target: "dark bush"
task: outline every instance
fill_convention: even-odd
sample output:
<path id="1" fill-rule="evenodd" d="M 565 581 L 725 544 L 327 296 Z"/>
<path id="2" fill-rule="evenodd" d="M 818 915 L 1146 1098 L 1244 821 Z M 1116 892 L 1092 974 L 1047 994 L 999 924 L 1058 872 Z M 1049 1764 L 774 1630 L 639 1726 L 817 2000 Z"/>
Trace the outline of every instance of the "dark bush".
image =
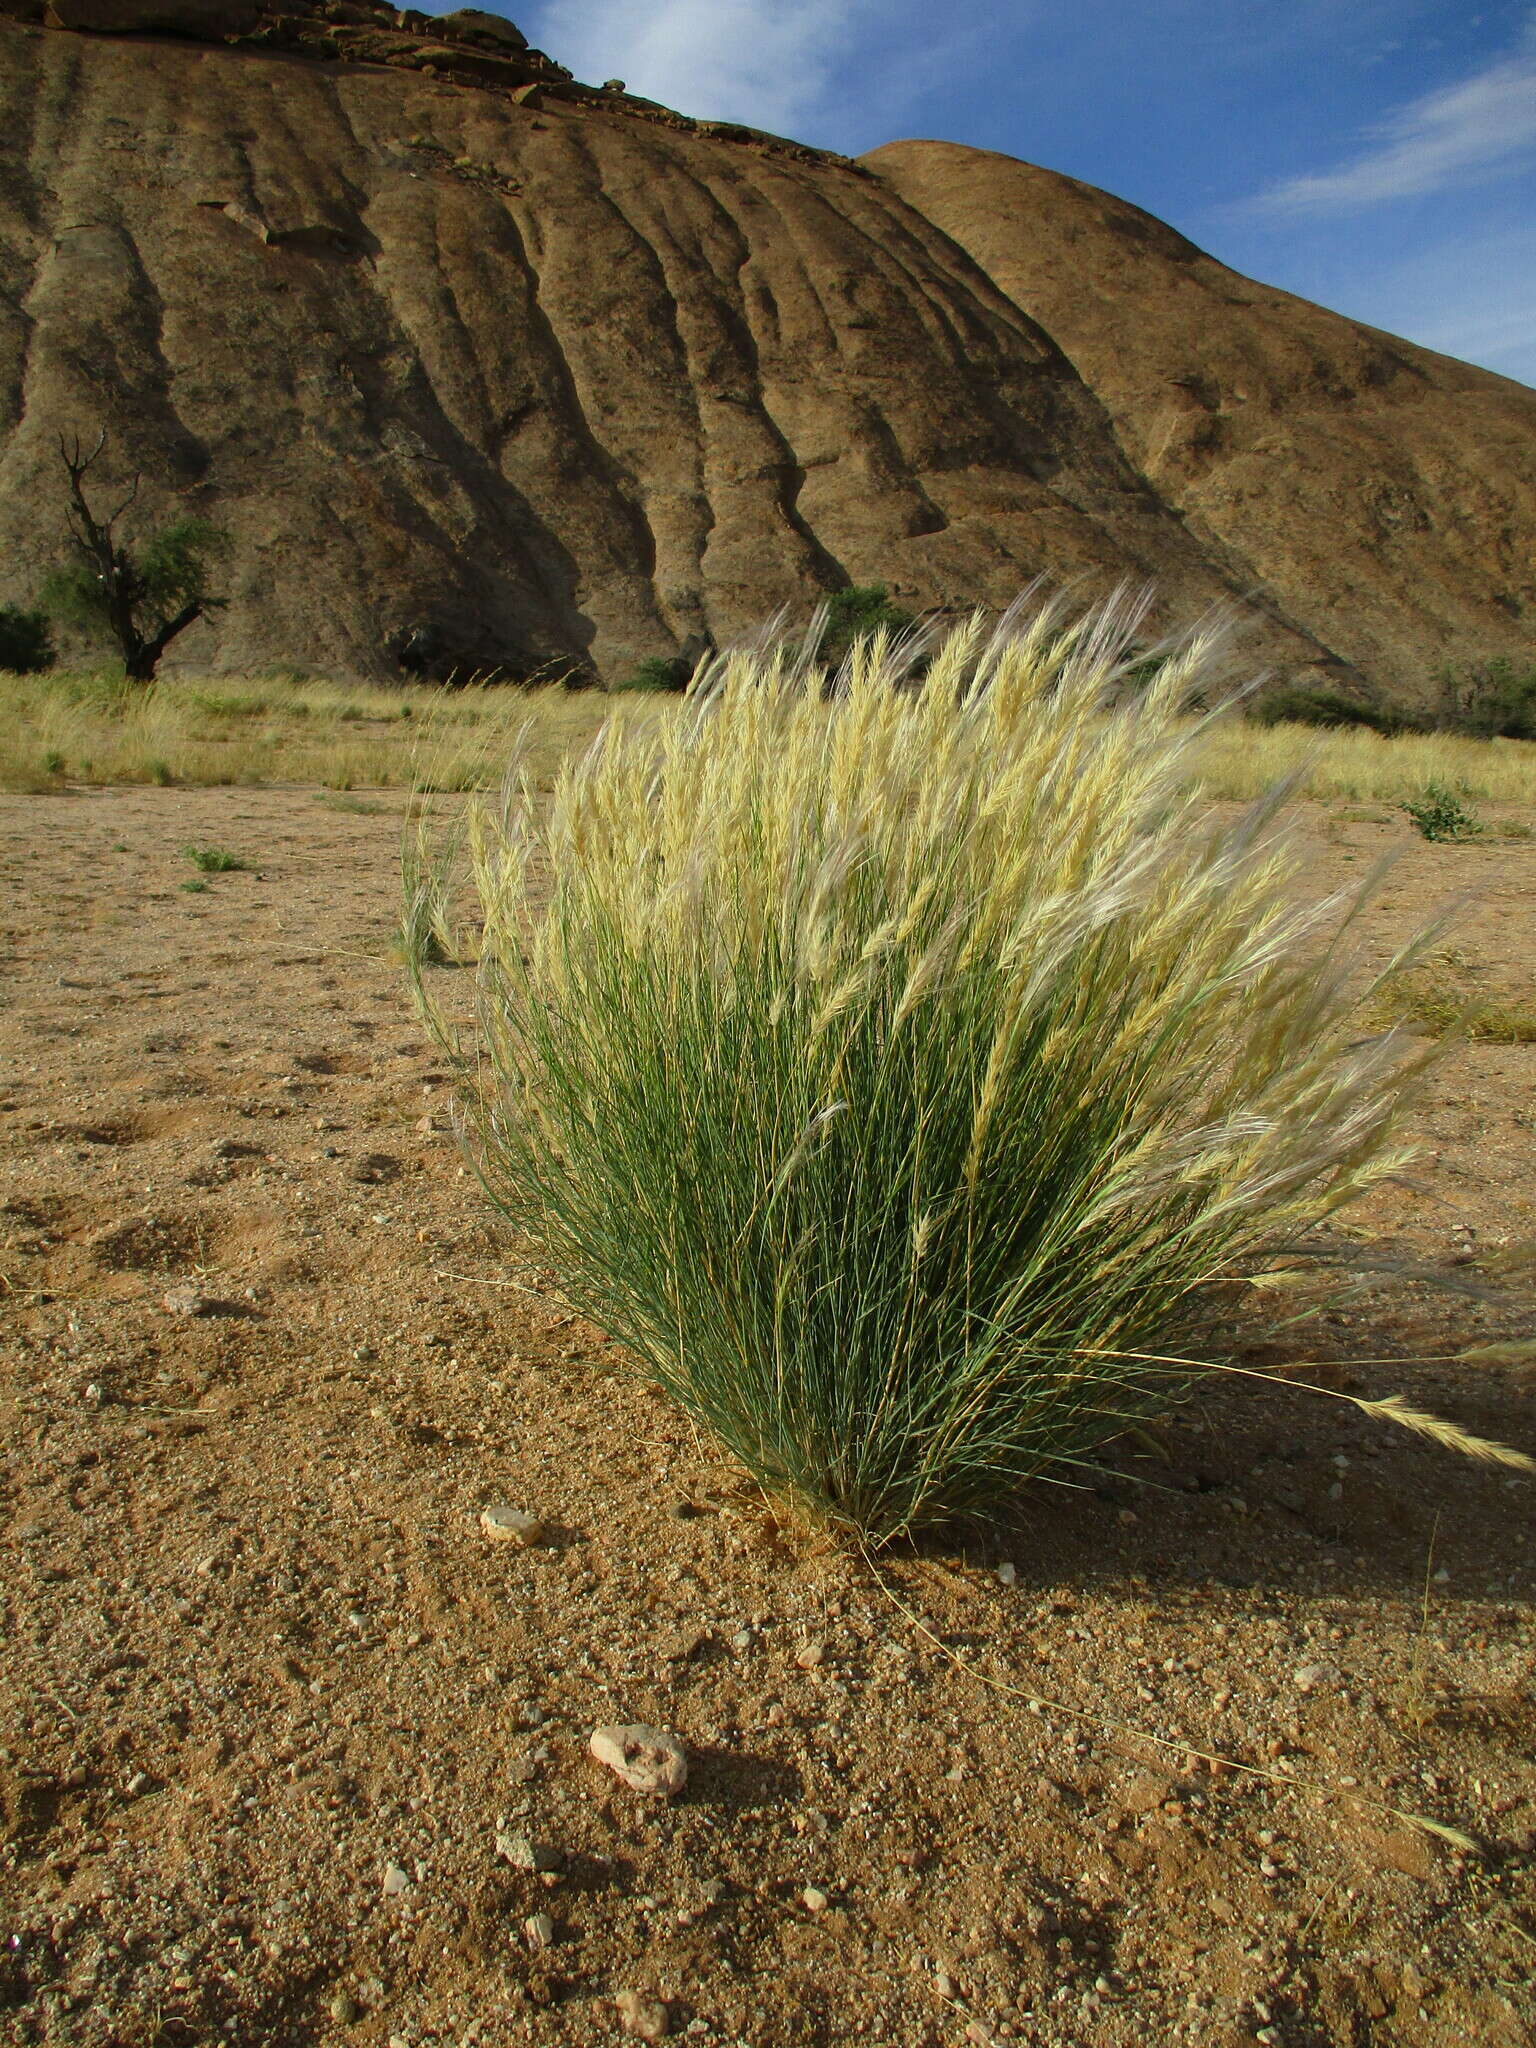
<path id="1" fill-rule="evenodd" d="M 1252 717 L 1265 724 L 1293 722 L 1333 728 L 1361 727 L 1389 736 L 1409 729 L 1410 721 L 1402 716 L 1325 689 L 1297 686 L 1270 691 L 1253 706 Z"/>
<path id="2" fill-rule="evenodd" d="M 645 659 L 624 679 L 611 686 L 614 691 L 649 693 L 680 692 L 687 687 L 693 672 L 693 664 L 679 655 L 670 657 L 654 656 Z"/>
<path id="3" fill-rule="evenodd" d="M 1479 662 L 1449 665 L 1437 672 L 1440 694 L 1437 721 L 1441 728 L 1479 737 L 1536 740 L 1536 662 L 1519 663 L 1506 655 Z"/>
<path id="4" fill-rule="evenodd" d="M 7 606 L 0 608 L 0 670 L 23 674 L 37 673 L 50 667 L 54 659 L 54 647 L 46 613 Z"/>
<path id="5" fill-rule="evenodd" d="M 831 669 L 839 667 L 854 644 L 883 628 L 893 634 L 905 631 L 914 624 L 914 616 L 891 601 L 887 585 L 876 584 L 868 586 L 852 586 L 834 593 L 826 600 L 828 617 L 820 651 L 822 661 Z"/>

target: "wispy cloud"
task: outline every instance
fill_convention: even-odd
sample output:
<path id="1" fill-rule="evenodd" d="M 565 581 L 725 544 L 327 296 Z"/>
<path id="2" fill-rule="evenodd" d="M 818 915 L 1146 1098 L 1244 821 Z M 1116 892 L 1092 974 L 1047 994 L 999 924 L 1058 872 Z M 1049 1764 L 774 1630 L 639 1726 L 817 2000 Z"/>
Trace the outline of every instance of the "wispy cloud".
<path id="1" fill-rule="evenodd" d="M 658 0 L 639 8 L 630 0 L 549 0 L 538 16 L 538 41 L 585 80 L 621 76 L 633 91 L 699 117 L 732 120 L 783 133 L 804 125 L 823 106 L 844 64 L 851 62 L 860 32 L 889 7 L 880 0 Z"/>
<path id="2" fill-rule="evenodd" d="M 1536 153 L 1536 9 L 1532 9 L 1515 49 L 1458 84 L 1435 90 L 1399 108 L 1367 133 L 1371 145 L 1333 170 L 1285 179 L 1249 203 L 1252 209 L 1276 216 L 1354 211 L 1390 200 L 1424 195 L 1503 170 Z"/>
<path id="3" fill-rule="evenodd" d="M 1405 333 L 1429 348 L 1481 364 L 1525 383 L 1536 384 L 1536 224 L 1510 220 L 1445 238 L 1360 277 L 1342 310 L 1392 331 Z"/>

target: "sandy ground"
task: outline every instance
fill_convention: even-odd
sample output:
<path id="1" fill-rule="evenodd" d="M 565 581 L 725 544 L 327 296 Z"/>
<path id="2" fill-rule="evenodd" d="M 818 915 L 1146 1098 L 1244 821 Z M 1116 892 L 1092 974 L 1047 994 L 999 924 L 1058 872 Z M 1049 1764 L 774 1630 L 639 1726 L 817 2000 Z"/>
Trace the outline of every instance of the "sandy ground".
<path id="1" fill-rule="evenodd" d="M 1536 2019 L 1536 1799 L 1531 1482 L 1374 1427 L 1345 1404 L 1226 1381 L 1090 1492 L 1040 1491 L 988 1537 L 882 1566 L 777 1536 L 755 1502 L 488 1220 L 448 1135 L 443 1075 L 406 1006 L 390 955 L 400 804 L 346 809 L 316 791 L 117 790 L 1 799 L 0 1385 L 7 1457 L 0 1517 L 5 1652 L 0 1687 L 0 2042 L 595 2044 L 633 2027 L 716 2044 L 1358 2044 L 1516 2046 Z M 1423 1118 L 1424 1163 L 1350 1221 L 1361 1264 L 1421 1264 L 1470 1293 L 1396 1277 L 1326 1321 L 1252 1337 L 1253 1360 L 1406 1358 L 1528 1334 L 1536 1242 L 1536 1046 L 1471 1046 L 1444 1067 Z M 1484 892 L 1457 941 L 1490 988 L 1529 999 L 1536 948 L 1536 851 L 1523 844 L 1429 848 L 1392 823 L 1311 815 L 1318 872 L 1339 879 L 1388 843 L 1408 846 L 1368 932 L 1381 948 L 1464 885 Z M 1536 1398 L 1516 1368 L 1395 1364 L 1351 1369 L 1361 1391 L 1400 1391 L 1475 1430 L 1536 1449 Z M 602 1721 L 653 1721 L 687 1743 L 693 1776 L 671 1806 L 637 1797 L 587 1758 L 587 1733 Z M 544 1516 L 550 1540 L 530 1550 L 487 1541 L 478 1515 L 500 1501 Z M 227 846 L 253 864 L 189 894 L 184 844 Z M 1479 1838 L 1477 1855 L 1428 1837 L 1389 1808 L 1435 1817 Z"/>

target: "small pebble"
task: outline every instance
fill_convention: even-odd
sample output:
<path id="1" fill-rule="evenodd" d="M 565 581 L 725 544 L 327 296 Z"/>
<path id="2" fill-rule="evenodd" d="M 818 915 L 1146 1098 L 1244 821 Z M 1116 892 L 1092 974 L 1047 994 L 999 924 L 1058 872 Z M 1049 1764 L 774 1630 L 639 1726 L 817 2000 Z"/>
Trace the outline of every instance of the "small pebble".
<path id="1" fill-rule="evenodd" d="M 498 1833 L 495 1839 L 496 1854 L 516 1868 L 543 1873 L 559 1871 L 563 1861 L 562 1853 L 552 1846 L 535 1842 L 526 1836 Z"/>
<path id="2" fill-rule="evenodd" d="M 386 1866 L 383 1879 L 383 1891 L 386 1896 L 397 1896 L 412 1890 L 412 1880 L 406 1871 L 395 1862 Z"/>
<path id="3" fill-rule="evenodd" d="M 623 1990 L 618 1993 L 615 2000 L 622 2031 L 629 2036 L 651 2041 L 663 2040 L 670 2032 L 670 2015 L 667 2006 L 661 2001 L 649 1998 L 634 1990 Z"/>
<path id="4" fill-rule="evenodd" d="M 346 1993 L 339 1993 L 330 2001 L 329 2012 L 333 2020 L 343 2025 L 353 2025 L 361 2015 L 362 2009 L 353 1997 Z"/>
<path id="5" fill-rule="evenodd" d="M 194 1286 L 184 1285 L 171 1288 L 162 1298 L 162 1305 L 165 1311 L 171 1314 L 189 1317 L 205 1317 L 213 1313 L 216 1305 L 213 1300 Z"/>
<path id="6" fill-rule="evenodd" d="M 553 1945 L 555 1938 L 555 1927 L 551 1916 L 544 1912 L 538 1912 L 528 1917 L 523 1924 L 525 1935 L 530 1946 L 536 1950 L 546 1949 Z"/>
<path id="7" fill-rule="evenodd" d="M 815 1886 L 808 1885 L 802 1889 L 802 1901 L 806 1909 L 813 1914 L 823 1912 L 829 1904 L 829 1896 L 825 1891 Z"/>
<path id="8" fill-rule="evenodd" d="M 1293 1682 L 1297 1690 L 1306 1693 L 1340 1682 L 1342 1675 L 1336 1666 L 1326 1663 L 1309 1663 L 1297 1667 L 1293 1674 Z"/>
<path id="9" fill-rule="evenodd" d="M 1004 1585 L 1011 1586 L 1017 1583 L 1018 1574 L 1016 1565 L 1012 1562 L 1003 1562 L 997 1566 L 996 1575 L 999 1582 Z"/>
<path id="10" fill-rule="evenodd" d="M 686 1785 L 689 1770 L 687 1752 L 675 1735 L 641 1724 L 600 1726 L 589 1738 L 589 1753 L 637 1792 L 671 1798 Z"/>
<path id="11" fill-rule="evenodd" d="M 490 1540 L 525 1547 L 533 1547 L 542 1543 L 546 1535 L 546 1525 L 537 1515 L 501 1504 L 484 1509 L 479 1518 L 482 1531 Z"/>

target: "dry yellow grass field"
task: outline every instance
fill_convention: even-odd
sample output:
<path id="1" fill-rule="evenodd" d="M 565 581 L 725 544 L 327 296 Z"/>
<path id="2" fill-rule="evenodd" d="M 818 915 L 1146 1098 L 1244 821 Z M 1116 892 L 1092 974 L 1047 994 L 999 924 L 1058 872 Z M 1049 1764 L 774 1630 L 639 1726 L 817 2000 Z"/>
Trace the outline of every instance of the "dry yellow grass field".
<path id="1" fill-rule="evenodd" d="M 638 701 L 593 690 L 376 686 L 291 677 L 174 677 L 137 691 L 110 676 L 62 672 L 41 676 L 0 675 L 0 789 L 38 793 L 70 783 L 206 786 L 311 783 L 339 790 L 408 786 L 429 757 L 433 780 L 450 787 L 477 781 L 526 724 L 534 735 L 533 767 L 541 776 L 593 735 L 616 704 Z M 1435 781 L 1477 804 L 1536 805 L 1536 747 L 1517 741 L 1480 741 L 1444 734 L 1383 737 L 1367 730 L 1327 730 L 1288 724 L 1266 727 L 1237 717 L 1215 730 L 1199 761 L 1204 785 L 1212 799 L 1247 801 L 1282 779 L 1297 777 L 1297 794 L 1323 800 L 1394 805 Z M 653 715 L 665 716 L 676 698 L 645 698 Z"/>

